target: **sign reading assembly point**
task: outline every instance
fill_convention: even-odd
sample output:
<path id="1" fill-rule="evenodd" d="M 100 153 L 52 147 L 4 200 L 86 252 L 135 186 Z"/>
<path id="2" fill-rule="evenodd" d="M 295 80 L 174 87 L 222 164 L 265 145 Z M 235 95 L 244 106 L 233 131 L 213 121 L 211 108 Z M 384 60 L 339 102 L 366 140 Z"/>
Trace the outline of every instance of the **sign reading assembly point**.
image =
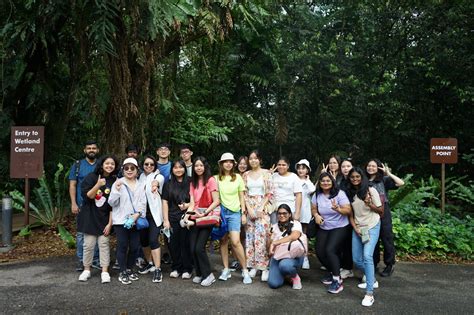
<path id="1" fill-rule="evenodd" d="M 458 144 L 456 138 L 432 138 L 430 144 L 430 157 L 431 163 L 438 164 L 456 164 L 458 161 Z"/>
<path id="2" fill-rule="evenodd" d="M 21 127 L 11 127 L 11 143 L 10 166 L 10 178 L 39 178 L 43 173 L 44 137 L 44 126 L 25 126 Z"/>

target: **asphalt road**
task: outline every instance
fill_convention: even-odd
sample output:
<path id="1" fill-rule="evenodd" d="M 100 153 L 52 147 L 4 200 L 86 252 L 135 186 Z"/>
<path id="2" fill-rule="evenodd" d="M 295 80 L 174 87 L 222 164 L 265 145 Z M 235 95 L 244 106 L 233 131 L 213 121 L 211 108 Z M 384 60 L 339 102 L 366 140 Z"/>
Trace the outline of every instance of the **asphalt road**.
<path id="1" fill-rule="evenodd" d="M 165 274 L 163 282 L 158 284 L 151 282 L 151 275 L 142 275 L 140 279 L 130 285 L 124 285 L 118 282 L 116 270 L 111 272 L 112 282 L 108 284 L 100 284 L 100 271 L 93 270 L 92 278 L 87 283 L 82 283 L 77 280 L 79 273 L 74 271 L 74 257 L 67 258 L 54 258 L 32 262 L 7 265 L 0 265 L 0 313 L 5 314 L 70 314 L 74 313 L 101 314 L 181 313 L 232 314 L 240 313 L 275 314 L 331 314 L 336 313 L 347 314 L 370 313 L 409 314 L 474 314 L 474 266 L 402 263 L 398 263 L 392 277 L 388 279 L 379 277 L 380 286 L 375 292 L 375 304 L 370 308 L 364 308 L 360 304 L 365 292 L 357 287 L 358 279 L 352 278 L 345 281 L 343 291 L 336 295 L 329 294 L 319 280 L 324 275 L 315 259 L 311 259 L 313 269 L 300 272 L 304 289 L 295 291 L 288 285 L 276 290 L 269 289 L 266 284 L 257 280 L 251 285 L 242 285 L 240 272 L 234 272 L 231 279 L 226 282 L 218 281 L 210 287 L 204 288 L 187 280 L 169 278 L 169 265 L 163 267 Z M 222 268 L 217 255 L 213 257 L 216 278 Z"/>

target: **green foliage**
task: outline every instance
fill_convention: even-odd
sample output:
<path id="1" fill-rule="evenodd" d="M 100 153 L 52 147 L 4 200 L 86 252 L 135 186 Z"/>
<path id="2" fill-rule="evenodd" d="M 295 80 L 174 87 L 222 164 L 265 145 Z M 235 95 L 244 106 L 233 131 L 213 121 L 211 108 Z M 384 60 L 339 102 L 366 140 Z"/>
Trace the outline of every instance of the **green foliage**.
<path id="1" fill-rule="evenodd" d="M 31 230 L 30 225 L 26 225 L 28 226 L 23 227 L 18 234 L 19 236 L 24 237 L 30 236 L 32 234 Z"/>
<path id="2" fill-rule="evenodd" d="M 34 202 L 30 201 L 29 206 L 33 211 L 29 213 L 41 223 L 53 229 L 63 220 L 67 196 L 65 195 L 66 187 L 65 177 L 63 173 L 64 169 L 63 165 L 60 162 L 57 166 L 58 168 L 55 173 L 52 185 L 47 181 L 46 174 L 39 178 L 39 187 L 33 189 L 34 195 L 35 197 Z M 24 211 L 25 196 L 20 192 L 16 190 L 9 193 L 13 200 L 13 207 L 18 210 Z M 54 187 L 54 192 L 49 188 L 52 186 Z"/>
<path id="3" fill-rule="evenodd" d="M 57 226 L 59 234 L 61 238 L 67 246 L 67 247 L 71 248 L 75 248 L 76 247 L 76 243 L 75 236 L 74 238 L 71 234 L 63 225 L 59 224 Z"/>

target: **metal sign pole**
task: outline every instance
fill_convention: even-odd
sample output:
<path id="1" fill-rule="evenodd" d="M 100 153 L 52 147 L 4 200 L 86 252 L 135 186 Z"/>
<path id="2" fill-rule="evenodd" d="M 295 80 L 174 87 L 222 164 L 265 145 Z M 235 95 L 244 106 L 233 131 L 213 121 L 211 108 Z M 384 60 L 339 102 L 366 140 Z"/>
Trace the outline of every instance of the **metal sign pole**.
<path id="1" fill-rule="evenodd" d="M 441 166 L 441 214 L 444 215 L 445 211 L 445 163 L 442 163 Z"/>
<path id="2" fill-rule="evenodd" d="M 24 208 L 25 206 L 24 224 L 25 226 L 29 225 L 29 208 L 30 196 L 29 179 L 27 176 L 25 179 L 25 203 Z"/>

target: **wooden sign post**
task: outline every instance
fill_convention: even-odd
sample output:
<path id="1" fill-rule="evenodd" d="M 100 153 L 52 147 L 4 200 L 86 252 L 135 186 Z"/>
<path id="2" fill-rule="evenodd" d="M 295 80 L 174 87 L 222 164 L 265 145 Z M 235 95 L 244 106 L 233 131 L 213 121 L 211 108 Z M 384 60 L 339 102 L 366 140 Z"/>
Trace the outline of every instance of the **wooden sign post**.
<path id="1" fill-rule="evenodd" d="M 436 164 L 441 164 L 441 213 L 444 214 L 445 210 L 445 164 L 456 164 L 458 161 L 458 144 L 456 138 L 432 138 L 430 144 L 430 159 L 431 163 Z"/>
<path id="2" fill-rule="evenodd" d="M 24 222 L 25 226 L 29 224 L 29 205 L 30 197 L 29 178 L 40 178 L 43 174 L 44 144 L 44 126 L 26 126 L 22 127 L 11 127 L 11 143 L 10 166 L 10 178 L 25 178 L 25 211 Z"/>

